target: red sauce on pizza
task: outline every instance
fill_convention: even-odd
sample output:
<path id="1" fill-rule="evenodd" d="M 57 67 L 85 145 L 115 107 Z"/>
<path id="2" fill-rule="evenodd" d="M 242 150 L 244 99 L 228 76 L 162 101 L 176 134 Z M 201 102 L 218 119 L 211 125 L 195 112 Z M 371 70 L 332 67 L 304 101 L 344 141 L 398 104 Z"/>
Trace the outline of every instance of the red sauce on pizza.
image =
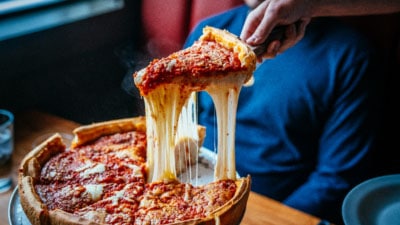
<path id="1" fill-rule="evenodd" d="M 212 41 L 198 41 L 192 45 L 192 46 L 172 54 L 167 57 L 153 60 L 146 68 L 146 72 L 147 74 L 142 83 L 138 85 L 142 95 L 145 95 L 152 90 L 161 84 L 170 83 L 172 79 L 175 79 L 180 76 L 203 77 L 216 75 L 222 72 L 226 73 L 229 72 L 241 71 L 245 69 L 238 57 L 237 53 L 235 53 L 224 47 L 219 43 Z M 186 85 L 193 80 L 186 78 L 184 82 L 182 79 L 182 84 Z M 197 80 L 196 85 L 200 84 L 202 80 Z"/>
<path id="2" fill-rule="evenodd" d="M 236 189 L 235 180 L 222 180 L 199 187 L 175 181 L 146 183 L 146 140 L 144 132 L 132 131 L 102 137 L 91 143 L 64 151 L 53 157 L 43 166 L 39 180 L 34 186 L 43 203 L 51 210 L 59 209 L 100 223 L 115 224 L 165 224 L 193 219 L 203 218 L 226 203 L 234 196 Z"/>

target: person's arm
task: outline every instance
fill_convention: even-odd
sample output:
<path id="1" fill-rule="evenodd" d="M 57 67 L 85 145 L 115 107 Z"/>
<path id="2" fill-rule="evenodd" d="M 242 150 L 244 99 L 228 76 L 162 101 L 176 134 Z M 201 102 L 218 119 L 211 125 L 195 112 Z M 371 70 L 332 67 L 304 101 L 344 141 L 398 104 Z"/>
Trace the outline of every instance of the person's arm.
<path id="1" fill-rule="evenodd" d="M 396 0 L 266 0 L 249 13 L 241 33 L 240 38 L 250 45 L 256 46 L 262 44 L 267 38 L 274 27 L 282 25 L 288 25 L 285 38 L 282 42 L 278 41 L 272 41 L 263 57 L 266 58 L 274 57 L 277 53 L 284 51 L 298 42 L 304 35 L 305 30 L 308 23 L 312 17 L 329 16 L 341 16 L 383 14 L 400 12 L 400 1 Z"/>

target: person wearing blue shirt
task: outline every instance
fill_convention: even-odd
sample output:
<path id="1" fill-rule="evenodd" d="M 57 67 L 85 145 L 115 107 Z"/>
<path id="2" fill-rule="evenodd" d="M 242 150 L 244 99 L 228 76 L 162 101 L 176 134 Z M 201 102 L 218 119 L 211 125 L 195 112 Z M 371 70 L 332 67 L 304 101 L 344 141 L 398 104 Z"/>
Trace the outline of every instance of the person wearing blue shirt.
<path id="1" fill-rule="evenodd" d="M 341 225 L 341 204 L 348 191 L 357 184 L 371 177 L 372 157 L 376 140 L 376 129 L 379 123 L 378 97 L 377 93 L 378 87 L 376 65 L 373 52 L 367 40 L 363 36 L 332 18 L 315 18 L 308 24 L 304 37 L 297 44 L 271 59 L 265 60 L 258 64 L 254 73 L 255 83 L 251 86 L 241 88 L 236 121 L 236 166 L 239 174 L 243 176 L 250 174 L 252 181 L 252 190 L 282 202 L 287 205 Z M 251 9 L 245 4 L 201 21 L 192 31 L 188 37 L 184 47 L 190 46 L 202 35 L 202 30 L 206 25 L 224 29 L 239 36 L 247 15 Z M 217 139 L 215 131 L 216 122 L 214 105 L 209 95 L 205 92 L 200 92 L 198 97 L 199 115 L 199 124 L 206 126 L 207 130 L 204 146 L 214 151 Z"/>

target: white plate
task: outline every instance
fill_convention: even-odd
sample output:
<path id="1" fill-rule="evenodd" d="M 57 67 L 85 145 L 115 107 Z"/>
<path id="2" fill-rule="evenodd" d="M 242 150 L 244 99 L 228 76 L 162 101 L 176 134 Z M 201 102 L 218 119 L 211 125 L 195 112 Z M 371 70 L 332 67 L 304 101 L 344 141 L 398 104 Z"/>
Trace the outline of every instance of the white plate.
<path id="1" fill-rule="evenodd" d="M 205 148 L 202 148 L 199 155 L 199 161 L 198 166 L 194 166 L 190 167 L 187 171 L 179 176 L 179 179 L 183 182 L 187 182 L 189 179 L 191 184 L 195 185 L 200 185 L 209 183 L 214 180 L 214 167 L 216 159 L 216 154 L 213 152 Z M 24 212 L 20 203 L 20 199 L 17 187 L 13 190 L 9 204 L 8 211 L 8 219 L 10 225 L 31 225 L 30 221 L 29 221 Z"/>
<path id="2" fill-rule="evenodd" d="M 388 175 L 375 178 L 366 181 L 358 185 L 349 192 L 345 198 L 342 207 L 342 213 L 343 219 L 346 225 L 400 225 L 400 174 L 396 175 Z"/>

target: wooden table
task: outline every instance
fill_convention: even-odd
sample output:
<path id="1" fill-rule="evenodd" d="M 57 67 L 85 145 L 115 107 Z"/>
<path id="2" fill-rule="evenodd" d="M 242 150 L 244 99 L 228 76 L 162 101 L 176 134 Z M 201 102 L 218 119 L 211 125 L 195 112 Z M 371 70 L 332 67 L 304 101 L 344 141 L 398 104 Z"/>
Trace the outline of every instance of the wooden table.
<path id="1" fill-rule="evenodd" d="M 71 134 L 72 130 L 80 124 L 52 115 L 36 111 L 29 111 L 19 114 L 17 114 L 15 120 L 15 149 L 13 157 L 13 181 L 16 185 L 17 177 L 17 169 L 20 162 L 27 152 L 31 150 L 35 139 L 46 134 L 57 132 Z M 245 215 L 241 224 L 244 225 L 315 225 L 320 224 L 321 220 L 318 218 L 286 206 L 278 202 L 258 194 L 251 192 L 249 198 Z M 0 225 L 4 225 L 8 224 L 8 205 L 12 190 L 0 195 Z"/>

